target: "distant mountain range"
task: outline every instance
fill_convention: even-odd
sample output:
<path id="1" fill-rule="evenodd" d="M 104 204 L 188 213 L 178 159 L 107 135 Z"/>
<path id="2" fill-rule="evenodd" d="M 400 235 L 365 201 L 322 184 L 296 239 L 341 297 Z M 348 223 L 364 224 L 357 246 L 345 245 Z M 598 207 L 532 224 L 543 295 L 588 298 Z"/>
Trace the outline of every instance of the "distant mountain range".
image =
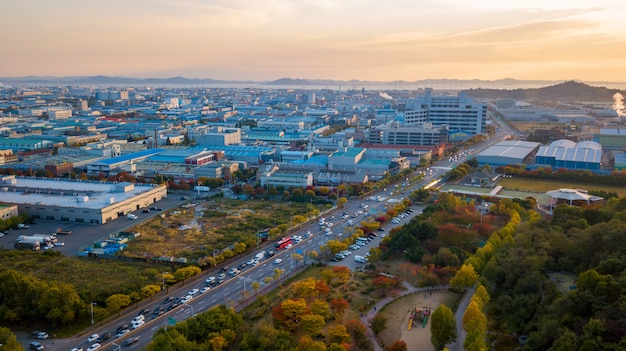
<path id="1" fill-rule="evenodd" d="M 11 77 L 0 77 L 0 84 L 15 86 L 87 85 L 98 86 L 170 86 L 191 87 L 212 86 L 232 87 L 251 86 L 297 87 L 305 89 L 337 87 L 353 88 L 358 89 L 365 87 L 369 89 L 386 90 L 410 90 L 431 87 L 437 90 L 467 90 L 471 96 L 479 97 L 492 96 L 524 99 L 531 98 L 549 98 L 554 94 L 558 95 L 562 93 L 571 94 L 572 98 L 581 96 L 600 97 L 606 97 L 610 89 L 594 87 L 601 86 L 617 89 L 626 89 L 626 82 L 587 82 L 583 83 L 572 81 L 567 82 L 543 80 L 518 80 L 509 78 L 497 80 L 482 80 L 474 79 L 470 80 L 454 79 L 428 79 L 409 82 L 400 80 L 388 82 L 352 80 L 297 79 L 291 78 L 285 78 L 269 81 L 253 81 L 219 80 L 208 78 L 189 78 L 181 77 L 159 78 L 140 78 L 97 75 L 95 76 L 69 76 L 63 77 L 41 76 Z"/>
<path id="2" fill-rule="evenodd" d="M 496 89 L 481 89 L 483 88 L 465 90 L 469 96 L 480 98 L 508 98 L 518 100 L 527 100 L 564 101 L 568 100 L 577 101 L 611 101 L 614 94 L 618 92 L 625 96 L 624 90 L 610 89 L 603 87 L 595 87 L 580 82 L 568 81 L 556 85 L 539 88 L 506 90 Z"/>

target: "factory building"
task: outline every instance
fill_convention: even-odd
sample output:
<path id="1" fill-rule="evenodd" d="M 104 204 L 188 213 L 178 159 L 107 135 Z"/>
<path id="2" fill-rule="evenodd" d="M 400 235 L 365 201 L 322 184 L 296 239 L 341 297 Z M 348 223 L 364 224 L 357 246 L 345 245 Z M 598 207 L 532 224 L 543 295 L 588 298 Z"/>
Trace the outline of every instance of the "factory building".
<path id="1" fill-rule="evenodd" d="M 499 166 L 523 164 L 528 164 L 532 162 L 534 155 L 542 144 L 535 142 L 533 142 L 514 140 L 508 141 L 501 141 L 486 149 L 477 154 L 476 158 L 479 164 L 488 164 L 491 166 Z"/>
<path id="2" fill-rule="evenodd" d="M 125 182 L 113 182 L 70 180 L 62 180 L 46 178 L 27 178 L 12 176 L 2 176 L 0 180 L 0 193 L 4 203 L 17 205 L 20 213 L 26 213 L 37 219 L 71 222 L 82 222 L 96 224 L 103 224 L 118 218 L 124 217 L 130 212 L 149 207 L 168 196 L 166 186 L 147 184 L 137 184 Z"/>

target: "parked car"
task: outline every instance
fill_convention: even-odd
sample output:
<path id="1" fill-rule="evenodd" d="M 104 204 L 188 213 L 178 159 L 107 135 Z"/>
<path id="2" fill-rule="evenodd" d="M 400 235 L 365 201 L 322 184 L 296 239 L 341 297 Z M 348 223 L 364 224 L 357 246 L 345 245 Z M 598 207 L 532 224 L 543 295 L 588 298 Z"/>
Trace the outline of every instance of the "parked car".
<path id="1" fill-rule="evenodd" d="M 36 341 L 34 341 L 29 344 L 30 349 L 39 351 L 40 350 L 44 350 L 44 346 L 40 343 Z"/>

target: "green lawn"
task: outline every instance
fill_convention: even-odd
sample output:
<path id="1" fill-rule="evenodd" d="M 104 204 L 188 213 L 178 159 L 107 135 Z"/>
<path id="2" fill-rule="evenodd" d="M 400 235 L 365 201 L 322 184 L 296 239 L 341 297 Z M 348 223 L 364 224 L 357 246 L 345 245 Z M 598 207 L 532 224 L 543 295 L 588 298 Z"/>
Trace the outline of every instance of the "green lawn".
<path id="1" fill-rule="evenodd" d="M 618 186 L 604 185 L 586 184 L 562 181 L 548 180 L 542 180 L 523 178 L 514 177 L 510 178 L 503 178 L 498 184 L 509 190 L 518 190 L 545 193 L 545 192 L 562 188 L 570 188 L 587 190 L 589 191 L 598 190 L 617 193 L 620 198 L 626 196 L 626 186 L 620 187 Z"/>

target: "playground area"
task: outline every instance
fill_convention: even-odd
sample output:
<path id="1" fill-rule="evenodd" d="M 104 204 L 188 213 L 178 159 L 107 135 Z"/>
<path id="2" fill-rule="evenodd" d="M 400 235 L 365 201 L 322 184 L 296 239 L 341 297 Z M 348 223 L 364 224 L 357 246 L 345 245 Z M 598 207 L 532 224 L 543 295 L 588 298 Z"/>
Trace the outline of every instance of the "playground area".
<path id="1" fill-rule="evenodd" d="M 547 274 L 548 276 L 557 287 L 561 293 L 566 294 L 576 289 L 576 276 L 573 272 L 548 271 Z"/>
<path id="2" fill-rule="evenodd" d="M 417 293 L 405 296 L 397 300 L 386 306 L 384 310 L 378 313 L 383 313 L 387 319 L 387 328 L 380 334 L 386 345 L 390 345 L 394 341 L 400 339 L 406 342 L 408 351 L 434 351 L 434 347 L 431 343 L 430 325 L 429 320 L 432 313 L 440 304 L 444 304 L 450 307 L 454 304 L 459 295 L 453 292 L 446 290 L 433 290 L 435 291 Z"/>

